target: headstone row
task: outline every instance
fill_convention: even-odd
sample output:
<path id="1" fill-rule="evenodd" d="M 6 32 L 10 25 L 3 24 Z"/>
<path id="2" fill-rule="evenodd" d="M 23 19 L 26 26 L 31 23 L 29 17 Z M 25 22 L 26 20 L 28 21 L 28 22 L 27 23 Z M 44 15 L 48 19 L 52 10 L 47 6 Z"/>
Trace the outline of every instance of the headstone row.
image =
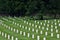
<path id="1" fill-rule="evenodd" d="M 18 40 L 17 36 L 16 39 L 14 36 L 10 36 L 10 35 L 1 31 L 0 30 L 0 35 L 8 39 L 9 40 Z"/>

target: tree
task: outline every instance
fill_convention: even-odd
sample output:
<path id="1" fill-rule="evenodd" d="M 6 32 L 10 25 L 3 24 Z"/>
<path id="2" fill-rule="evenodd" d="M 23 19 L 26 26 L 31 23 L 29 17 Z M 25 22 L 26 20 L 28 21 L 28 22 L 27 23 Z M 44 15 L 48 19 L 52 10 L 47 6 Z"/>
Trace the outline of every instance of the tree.
<path id="1" fill-rule="evenodd" d="M 7 14 L 10 14 L 12 16 L 33 16 L 37 14 L 40 15 L 44 16 L 42 15 L 49 13 L 47 14 L 52 14 L 52 12 L 55 16 L 56 19 L 56 13 L 60 13 L 60 4 L 59 6 L 60 2 L 59 0 L 2 0 L 4 1 L 0 0 L 0 13 L 3 12 Z"/>

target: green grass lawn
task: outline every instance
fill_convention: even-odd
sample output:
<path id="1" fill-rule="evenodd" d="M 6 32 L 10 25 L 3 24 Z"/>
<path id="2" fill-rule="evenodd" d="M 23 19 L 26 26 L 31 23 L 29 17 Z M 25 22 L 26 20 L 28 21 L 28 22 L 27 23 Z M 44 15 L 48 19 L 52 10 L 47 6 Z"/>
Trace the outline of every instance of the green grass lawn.
<path id="1" fill-rule="evenodd" d="M 3 23 L 3 25 L 2 24 L 0 24 L 0 31 L 1 31 L 7 34 L 9 34 L 10 36 L 14 36 L 14 40 L 15 40 L 16 36 L 18 38 L 18 40 L 37 40 L 37 36 L 39 35 L 40 36 L 40 40 L 43 40 L 44 37 L 46 37 L 46 40 L 60 40 L 60 38 L 57 38 L 57 34 L 60 34 L 60 26 L 59 26 L 60 21 L 59 20 L 60 20 L 60 19 L 54 19 L 54 20 L 46 20 L 46 23 L 45 20 L 26 20 L 22 18 L 18 18 L 16 17 L 16 18 L 12 18 L 12 17 L 0 17 L 0 20 L 4 22 L 2 22 Z M 0 40 L 8 40 L 8 38 L 6 38 L 4 36 L 0 35 Z M 57 26 L 58 33 L 56 33 L 56 29 L 55 28 Z M 20 34 L 20 31 L 24 32 L 22 34 Z M 28 37 L 28 35 L 27 35 L 28 33 L 30 33 L 30 36 Z M 53 33 L 53 37 L 51 37 L 51 33 Z M 48 34 L 47 36 L 45 34 L 46 31 Z M 34 34 L 34 38 L 32 38 L 33 33 Z M 12 31 L 10 30 L 11 28 L 13 28 L 13 30 Z M 33 24 L 33 25 L 29 25 L 29 23 Z M 51 29 L 53 29 L 53 32 L 51 32 Z M 25 32 L 26 35 L 25 36 L 23 34 Z M 16 33 L 16 31 L 18 30 L 18 33 Z M 34 29 L 34 32 L 31 30 Z M 51 24 L 53 27 L 51 28 Z M 42 30 L 42 34 L 40 34 Z M 14 32 L 14 29 L 15 29 L 15 32 Z M 35 31 L 38 30 L 38 32 Z M 24 23 L 24 21 L 26 22 Z M 35 21 L 37 22 L 35 23 Z M 50 22 L 48 23 L 48 21 Z M 39 28 L 39 26 L 41 27 Z M 25 29 L 27 27 L 27 29 Z M 42 29 L 44 27 L 44 29 Z M 48 28 L 48 30 L 46 28 Z M 16 26 L 15 23 L 16 23 Z M 42 26 L 41 23 L 42 23 Z M 55 23 L 56 23 L 56 26 Z M 7 29 L 6 26 L 7 26 Z M 10 26 L 10 29 L 9 29 Z M 6 25 L 4 26 L 4 25 Z M 20 26 L 22 26 L 20 27 Z M 38 26 L 36 27 L 36 26 Z M 30 28 L 30 30 L 29 29 Z M 7 21 L 8 20 L 8 21 Z M 55 21 L 56 20 L 56 21 Z M 58 21 L 59 21 L 59 22 Z M 14 23 L 13 23 L 14 22 Z M 45 24 L 45 25 L 44 25 Z M 11 39 L 10 40 L 11 40 Z"/>

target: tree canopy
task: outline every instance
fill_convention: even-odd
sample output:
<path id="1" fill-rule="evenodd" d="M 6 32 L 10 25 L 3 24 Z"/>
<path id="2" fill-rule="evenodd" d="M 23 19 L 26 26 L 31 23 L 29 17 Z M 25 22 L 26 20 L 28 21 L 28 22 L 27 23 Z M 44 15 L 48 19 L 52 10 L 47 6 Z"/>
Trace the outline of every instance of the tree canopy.
<path id="1" fill-rule="evenodd" d="M 60 0 L 0 0 L 0 13 L 4 13 L 9 14 L 15 16 L 15 15 L 18 16 L 29 16 L 37 14 L 43 14 L 41 15 L 46 14 L 48 13 L 49 14 L 54 14 L 56 17 L 57 12 L 59 15 L 60 11 Z"/>

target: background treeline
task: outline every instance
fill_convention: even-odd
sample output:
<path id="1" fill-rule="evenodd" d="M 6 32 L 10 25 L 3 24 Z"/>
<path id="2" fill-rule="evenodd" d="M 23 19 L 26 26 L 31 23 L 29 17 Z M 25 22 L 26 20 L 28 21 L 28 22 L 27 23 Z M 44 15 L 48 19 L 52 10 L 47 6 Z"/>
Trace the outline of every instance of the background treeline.
<path id="1" fill-rule="evenodd" d="M 13 16 L 27 16 L 35 18 L 42 19 L 45 17 L 45 18 L 49 17 L 50 18 L 59 18 L 60 16 L 60 0 L 0 0 L 0 14 L 4 15 L 2 14 L 6 15 L 4 14 L 8 15 Z"/>

